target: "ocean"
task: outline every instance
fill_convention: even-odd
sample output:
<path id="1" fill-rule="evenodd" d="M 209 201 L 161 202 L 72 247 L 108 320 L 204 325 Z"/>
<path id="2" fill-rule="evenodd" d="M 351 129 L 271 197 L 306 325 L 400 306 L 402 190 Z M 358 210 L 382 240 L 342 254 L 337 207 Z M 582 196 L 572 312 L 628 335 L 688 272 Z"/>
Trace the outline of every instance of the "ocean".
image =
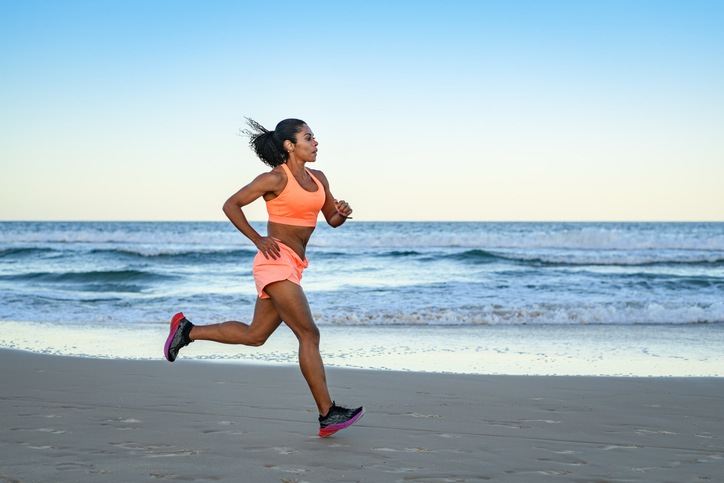
<path id="1" fill-rule="evenodd" d="M 525 373 L 619 375 L 722 375 L 724 366 L 724 223 L 351 222 L 335 230 L 320 223 L 307 248 L 308 265 L 302 283 L 323 338 L 323 351 L 327 364 L 385 369 L 488 373 Z M 250 321 L 256 296 L 251 267 L 256 248 L 228 222 L 0 222 L 0 346 L 41 352 L 92 357 L 159 358 L 169 319 L 180 310 L 195 323 L 213 323 L 228 320 Z M 295 339 L 286 328 L 261 349 L 194 342 L 181 356 L 207 360 L 294 363 Z M 252 223 L 263 234 L 266 223 Z"/>

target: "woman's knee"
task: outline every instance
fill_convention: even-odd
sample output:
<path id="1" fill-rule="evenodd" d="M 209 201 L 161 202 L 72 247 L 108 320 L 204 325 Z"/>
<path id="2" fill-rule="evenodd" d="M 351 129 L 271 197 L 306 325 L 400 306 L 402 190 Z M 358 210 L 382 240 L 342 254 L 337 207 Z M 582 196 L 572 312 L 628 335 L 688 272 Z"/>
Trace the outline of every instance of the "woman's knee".
<path id="1" fill-rule="evenodd" d="M 257 347 L 264 345 L 267 340 L 268 340 L 269 336 L 268 334 L 248 334 L 245 343 L 247 345 Z"/>
<path id="2" fill-rule="evenodd" d="M 316 324 L 312 323 L 310 324 L 305 324 L 295 330 L 295 334 L 298 339 L 301 343 L 309 343 L 318 346 L 320 342 L 320 332 Z"/>

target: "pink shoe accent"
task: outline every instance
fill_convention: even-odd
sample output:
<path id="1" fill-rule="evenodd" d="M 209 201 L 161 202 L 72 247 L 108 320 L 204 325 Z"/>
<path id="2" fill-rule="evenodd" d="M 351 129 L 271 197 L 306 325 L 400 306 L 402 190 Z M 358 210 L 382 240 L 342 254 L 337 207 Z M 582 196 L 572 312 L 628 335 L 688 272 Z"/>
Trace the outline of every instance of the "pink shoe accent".
<path id="1" fill-rule="evenodd" d="M 170 358 L 168 350 L 171 342 L 178 328 L 180 322 L 184 317 L 183 313 L 179 312 L 173 317 L 171 322 L 170 333 L 168 337 L 165 345 L 164 352 L 165 357 L 168 361 L 173 362 Z"/>
<path id="2" fill-rule="evenodd" d="M 364 409 L 350 420 L 344 423 L 337 424 L 328 426 L 324 428 L 320 428 L 319 437 L 326 437 L 331 435 L 337 432 L 350 426 L 356 422 L 362 417 L 364 413 Z"/>

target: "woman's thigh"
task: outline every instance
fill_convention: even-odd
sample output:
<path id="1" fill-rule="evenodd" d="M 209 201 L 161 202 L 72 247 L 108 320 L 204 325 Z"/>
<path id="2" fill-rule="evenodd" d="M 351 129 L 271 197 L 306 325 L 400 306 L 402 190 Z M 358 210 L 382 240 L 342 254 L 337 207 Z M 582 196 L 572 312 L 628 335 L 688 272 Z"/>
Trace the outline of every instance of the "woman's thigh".
<path id="1" fill-rule="evenodd" d="M 269 296 L 282 320 L 290 327 L 297 337 L 308 335 L 313 335 L 318 337 L 318 330 L 314 322 L 308 302 L 301 286 L 289 281 L 284 280 L 270 284 L 265 287 L 265 291 Z"/>
<path id="2" fill-rule="evenodd" d="M 254 311 L 253 319 L 247 330 L 247 335 L 259 345 L 263 344 L 280 325 L 282 320 L 274 304 L 271 299 L 265 299 L 257 298 Z"/>

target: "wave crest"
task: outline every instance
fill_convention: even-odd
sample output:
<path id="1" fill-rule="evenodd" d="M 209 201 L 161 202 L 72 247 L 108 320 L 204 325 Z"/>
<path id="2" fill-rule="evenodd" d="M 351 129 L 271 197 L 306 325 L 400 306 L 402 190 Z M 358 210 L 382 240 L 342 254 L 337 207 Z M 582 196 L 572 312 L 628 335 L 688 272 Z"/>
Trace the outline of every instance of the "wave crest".
<path id="1" fill-rule="evenodd" d="M 336 313 L 332 310 L 315 313 L 316 322 L 321 325 L 381 325 L 569 325 L 587 325 L 591 324 L 610 325 L 655 324 L 663 325 L 678 324 L 724 323 L 724 303 L 716 303 L 708 305 L 688 304 L 667 304 L 652 303 L 643 305 L 610 304 L 569 306 L 560 306 L 501 307 L 492 305 L 474 308 L 443 310 L 438 309 L 418 310 L 411 312 L 392 312 L 384 311 L 359 314 L 355 313 Z"/>

